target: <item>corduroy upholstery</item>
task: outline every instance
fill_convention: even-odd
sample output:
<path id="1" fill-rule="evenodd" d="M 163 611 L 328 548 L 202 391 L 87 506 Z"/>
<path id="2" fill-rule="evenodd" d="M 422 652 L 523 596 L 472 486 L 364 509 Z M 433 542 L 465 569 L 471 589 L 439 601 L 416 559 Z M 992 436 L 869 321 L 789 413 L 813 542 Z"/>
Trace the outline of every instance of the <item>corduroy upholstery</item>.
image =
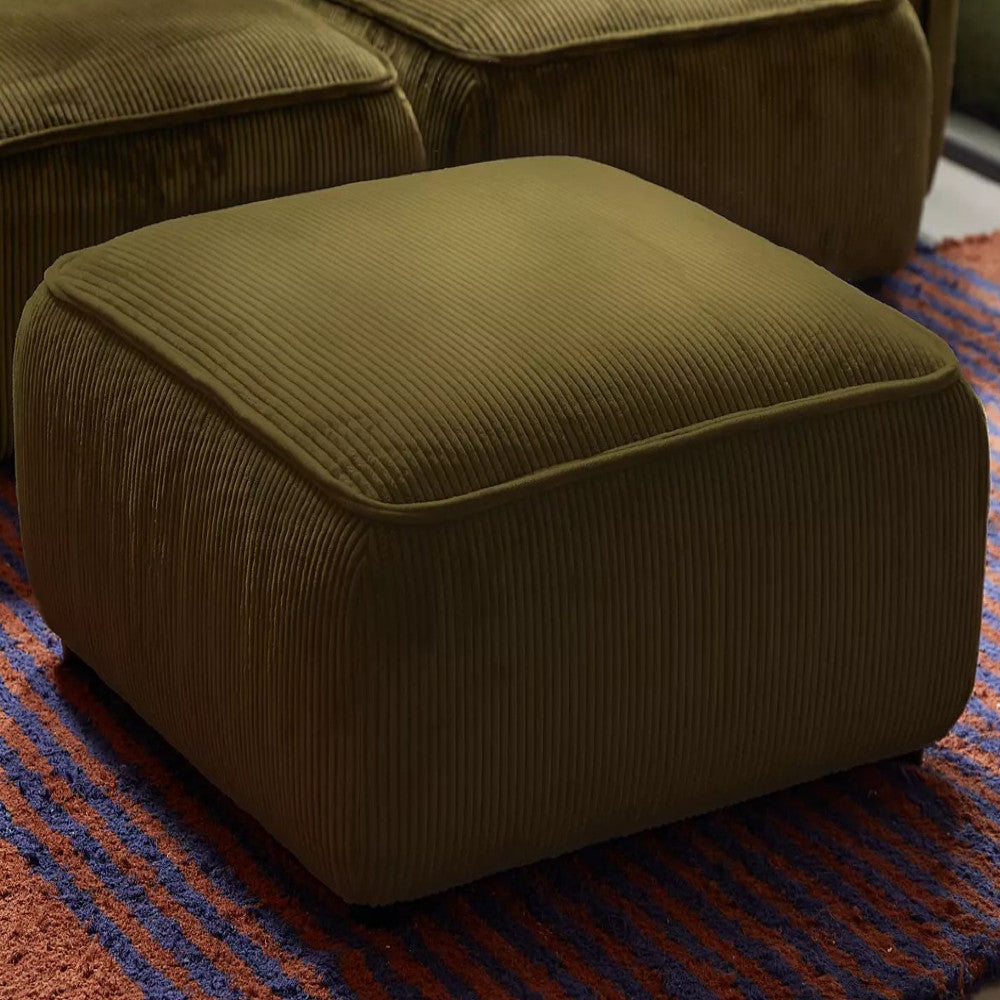
<path id="1" fill-rule="evenodd" d="M 927 41 L 931 60 L 933 87 L 932 122 L 930 150 L 930 175 L 931 179 L 943 148 L 945 126 L 950 106 L 955 65 L 957 28 L 959 11 L 959 0 L 910 0 L 920 19 Z"/>
<path id="2" fill-rule="evenodd" d="M 0 7 L 0 453 L 10 450 L 9 391 L 13 339 L 21 309 L 50 263 L 60 254 L 159 220 L 248 201 L 423 168 L 424 154 L 416 123 L 385 58 L 349 40 L 300 5 L 282 0 L 18 0 Z"/>
<path id="3" fill-rule="evenodd" d="M 739 224 L 806 255 L 850 280 L 888 272 L 901 265 L 913 248 L 927 182 L 932 118 L 931 75 L 923 32 L 908 0 L 518 0 L 305 0 L 341 28 L 380 47 L 394 63 L 421 125 L 432 167 L 540 153 L 578 155 L 615 165 L 702 203 Z"/>
<path id="4" fill-rule="evenodd" d="M 16 341 L 15 388 L 19 504 L 27 567 L 43 613 L 55 630 L 153 725 L 348 901 L 397 900 L 926 744 L 947 731 L 970 694 L 977 657 L 988 477 L 984 416 L 946 346 L 926 330 L 811 264 L 654 185 L 583 159 L 546 158 L 505 161 L 359 184 L 159 224 L 59 260 L 29 303 Z"/>

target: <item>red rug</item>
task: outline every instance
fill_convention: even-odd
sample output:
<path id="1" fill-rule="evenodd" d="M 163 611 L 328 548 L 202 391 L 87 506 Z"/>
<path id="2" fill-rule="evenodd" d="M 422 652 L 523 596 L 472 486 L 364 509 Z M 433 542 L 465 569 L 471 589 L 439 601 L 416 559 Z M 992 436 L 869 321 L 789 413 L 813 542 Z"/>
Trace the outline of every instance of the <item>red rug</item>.
<path id="1" fill-rule="evenodd" d="M 963 996 L 984 979 L 1000 976 L 1000 239 L 999 235 L 919 252 L 905 269 L 885 281 L 878 294 L 948 339 L 984 402 L 993 438 L 994 479 L 980 668 L 973 701 L 950 735 L 927 754 L 923 768 L 890 762 L 496 878 L 376 915 L 351 911 L 311 880 L 268 836 L 205 783 L 84 668 L 61 665 L 61 649 L 33 607 L 19 545 L 14 483 L 0 474 L 0 1000 L 145 998 L 521 998 L 751 998 L 755 1000 L 912 999 Z"/>

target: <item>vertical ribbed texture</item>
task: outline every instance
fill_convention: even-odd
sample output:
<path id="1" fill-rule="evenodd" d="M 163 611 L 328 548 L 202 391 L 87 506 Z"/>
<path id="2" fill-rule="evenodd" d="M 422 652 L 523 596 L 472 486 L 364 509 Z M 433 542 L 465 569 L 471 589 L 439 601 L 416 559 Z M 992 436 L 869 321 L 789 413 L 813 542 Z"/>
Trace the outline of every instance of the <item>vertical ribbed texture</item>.
<path id="1" fill-rule="evenodd" d="M 932 96 L 925 42 L 909 3 L 836 6 L 831 10 L 714 30 L 713 16 L 752 14 L 764 5 L 695 5 L 705 20 L 661 36 L 601 45 L 599 36 L 577 54 L 520 61 L 512 55 L 491 63 L 450 51 L 407 31 L 324 0 L 306 0 L 338 26 L 383 49 L 397 67 L 424 134 L 432 167 L 512 156 L 567 153 L 613 164 L 697 200 L 723 215 L 852 279 L 887 272 L 900 265 L 913 249 L 927 178 Z M 457 39 L 514 53 L 521 44 L 580 44 L 579 9 L 590 5 L 536 2 L 494 18 L 467 18 L 475 37 Z M 663 23 L 677 4 L 639 4 Z M 384 7 L 412 14 L 413 4 L 398 2 Z"/>
<path id="2" fill-rule="evenodd" d="M 945 346 L 919 327 L 804 262 L 655 187 L 593 164 L 546 159 L 387 180 L 158 226 L 80 254 L 53 270 L 27 310 L 16 352 L 17 457 L 25 552 L 40 605 L 54 630 L 180 751 L 348 901 L 385 902 L 414 896 L 914 748 L 940 738 L 959 715 L 973 683 L 979 625 L 988 453 L 982 411 Z M 616 327 L 577 281 L 600 283 L 575 240 L 588 233 L 633 236 L 634 315 Z M 643 256 L 667 223 L 687 247 L 685 278 L 674 313 L 654 306 L 671 269 L 660 252 Z M 392 243 L 376 208 L 397 199 L 444 222 Z M 270 260 L 279 241 L 305 284 L 280 270 L 247 272 L 239 250 L 247 233 Z M 507 312 L 466 315 L 462 303 L 491 308 L 491 283 L 472 280 L 491 251 L 495 273 L 507 276 Z M 407 367 L 391 280 L 414 288 L 405 333 L 427 362 Z M 491 250 L 463 225 L 465 209 L 485 223 L 497 198 L 507 209 Z M 533 253 L 546 294 L 533 303 L 517 276 L 518 253 Z M 612 214 L 581 221 L 560 199 L 587 215 L 595 183 L 614 195 Z M 330 289 L 377 288 L 380 297 L 324 303 Z M 393 268 L 371 268 L 364 248 L 380 245 Z M 145 284 L 166 245 L 160 294 Z M 690 431 L 642 452 L 643 435 Z M 349 241 L 355 211 L 367 217 L 368 233 Z M 561 307 L 560 322 L 546 326 L 545 301 Z M 540 234 L 556 239 L 547 258 L 535 246 Z M 204 271 L 202 280 L 177 263 L 186 255 Z M 664 216 L 644 219 L 647 197 Z M 516 492 L 494 492 L 520 476 Z"/>
<path id="3" fill-rule="evenodd" d="M 953 78 L 956 60 L 956 45 L 960 9 L 959 0 L 910 0 L 921 19 L 930 52 L 933 86 L 933 103 L 930 148 L 930 175 L 932 180 L 935 167 L 943 147 L 945 127 L 951 101 Z"/>
<path id="4" fill-rule="evenodd" d="M 117 625 L 79 638 L 78 651 L 93 663 L 147 663 L 149 671 L 111 670 L 106 679 L 206 772 L 227 784 L 229 793 L 271 826 L 299 830 L 305 852 L 347 868 L 356 822 L 346 805 L 358 791 L 351 777 L 352 729 L 359 721 L 353 693 L 361 650 L 352 645 L 352 594 L 363 555 L 364 528 L 333 513 L 317 495 L 191 395 L 163 381 L 150 366 L 112 344 L 108 355 L 80 321 L 68 316 L 46 327 L 45 341 L 23 348 L 30 354 L 40 349 L 56 367 L 26 365 L 17 387 L 23 401 L 60 388 L 60 401 L 49 413 L 70 437 L 62 438 L 33 415 L 24 418 L 47 442 L 40 451 L 24 440 L 18 461 L 26 468 L 35 460 L 57 462 L 47 447 L 66 448 L 65 457 L 82 473 L 87 448 L 114 473 L 87 499 L 86 477 L 78 476 L 59 500 L 68 533 L 37 552 L 43 560 L 71 561 L 74 586 L 99 589 L 88 613 Z M 168 704 L 189 706 L 170 726 L 160 715 Z M 26 527 L 33 530 L 31 486 L 24 482 Z M 96 509 L 117 513 L 97 526 Z M 133 687 L 143 677 L 144 694 Z"/>
<path id="5" fill-rule="evenodd" d="M 436 530 L 377 527 L 371 543 L 373 563 L 388 567 L 372 582 L 366 787 L 386 792 L 365 797 L 366 863 L 380 900 L 428 892 L 486 871 L 510 867 L 921 746 L 942 736 L 966 703 L 976 663 L 986 461 L 976 407 L 964 388 L 918 403 L 880 406 L 734 440 L 642 470 L 560 491 Z"/>
<path id="6" fill-rule="evenodd" d="M 1000 691 L 997 492 L 990 522 L 980 665 L 975 692 L 962 718 L 917 768 L 889 761 L 499 876 L 386 912 L 353 911 L 307 876 L 291 856 L 189 766 L 78 661 L 63 663 L 60 643 L 38 615 L 23 562 L 10 466 L 0 471 L 0 872 L 0 993 L 22 1000 L 133 998 L 247 1000 L 507 1000 L 627 996 L 667 1000 L 886 1000 L 936 1000 L 972 994 L 1000 961 L 1000 759 L 996 754 Z M 182 468 L 252 478 L 256 486 L 222 488 L 239 513 L 204 491 L 200 509 L 245 532 L 247 578 L 269 569 L 268 596 L 323 577 L 321 560 L 335 555 L 364 572 L 327 510 L 216 423 L 208 423 L 209 441 Z M 994 424 L 1000 409 L 1000 287 L 982 279 L 1000 273 L 1000 240 L 919 253 L 879 294 L 949 339 Z M 589 663 L 616 655 L 618 677 L 589 672 L 587 690 L 563 689 L 570 713 L 599 679 L 609 693 L 601 744 L 612 755 L 629 705 L 643 730 L 662 708 L 627 695 L 647 631 L 668 655 L 710 635 L 710 620 L 671 630 L 638 619 L 646 600 L 633 582 L 655 570 L 657 553 L 644 544 L 627 553 L 632 569 L 621 592 L 608 595 L 621 641 L 598 637 Z M 816 542 L 799 515 L 795 538 L 742 538 L 743 572 L 713 586 L 723 542 L 694 555 L 683 547 L 664 591 L 672 608 L 689 580 L 724 602 L 755 590 L 782 565 L 791 545 L 818 561 L 797 569 L 800 582 L 839 566 L 836 549 Z M 716 649 L 751 640 L 763 660 L 775 649 L 808 650 L 808 622 L 774 621 L 767 634 L 745 615 L 721 634 Z M 289 636 L 282 612 L 299 593 L 270 606 L 250 607 L 246 633 L 261 642 L 288 640 L 293 662 L 309 651 L 309 632 Z M 138 408 L 143 394 L 175 419 L 189 411 L 134 365 L 102 356 Z M 913 439 L 932 451 L 946 407 L 927 412 L 928 439 L 911 420 L 903 441 L 887 429 L 883 443 L 906 446 L 875 451 L 892 469 L 907 464 Z M 701 505 L 740 495 L 721 462 L 696 485 Z M 781 477 L 803 440 L 789 437 L 768 447 L 758 478 Z M 452 803 L 464 777 L 492 767 L 490 755 L 478 752 L 454 763 L 457 780 L 440 786 L 439 801 Z M 629 530 L 607 527 L 596 538 L 618 581 Z M 826 715 L 844 717 L 856 694 L 832 676 Z M 392 572 L 411 567 L 420 547 L 401 550 L 391 538 L 357 542 L 399 557 Z M 755 759 L 746 711 L 730 741 L 734 760 Z M 300 564 L 274 553 L 261 528 L 308 550 Z M 979 429 L 963 420 L 952 424 L 954 450 L 974 449 Z M 822 618 L 824 590 L 811 583 L 794 606 Z M 250 647 L 240 678 L 267 676 L 266 653 Z M 515 595 L 490 609 L 497 619 L 526 613 L 527 598 Z M 329 627 L 329 665 L 358 641 Z M 571 623 L 559 619 L 545 630 L 544 657 L 558 647 Z M 523 680 L 530 666 L 526 650 L 510 650 L 509 675 Z M 545 546 L 541 572 L 565 578 L 561 554 Z M 145 449 L 161 440 L 147 418 L 130 440 Z M 457 719 L 439 733 L 442 742 L 478 736 Z M 156 488 L 146 502 L 186 497 L 183 483 Z M 265 490 L 301 524 L 278 527 Z M 930 544 L 950 529 L 950 507 L 919 542 Z M 148 455 L 157 472 L 131 477 L 136 489 L 172 474 Z M 822 512 L 827 489 L 816 481 L 800 493 Z M 139 547 L 136 564 L 155 572 L 164 554 Z M 492 623 L 481 640 L 455 638 L 451 648 L 491 648 Z M 935 645 L 951 621 L 943 613 L 925 626 Z M 495 802 L 483 812 L 490 829 L 509 829 Z M 790 712 L 807 703 L 801 685 L 782 694 Z M 909 675 L 903 672 L 899 717 L 912 710 Z M 463 551 L 475 559 L 490 552 L 481 532 Z M 826 655 L 832 662 L 855 642 L 846 631 Z M 165 644 L 192 651 L 179 622 Z M 690 711 L 694 687 L 688 684 L 671 717 Z M 161 654 L 130 660 L 129 672 L 143 673 Z M 18 484 L 26 504 L 36 505 L 31 475 Z M 471 594 L 500 594 L 504 588 L 481 579 Z M 714 706 L 729 693 L 715 682 L 704 689 Z M 548 690 L 559 685 L 559 674 L 539 661 Z M 870 573 L 851 607 L 882 582 Z M 203 525 L 191 523 L 184 537 L 208 541 Z M 959 600 L 943 570 L 941 600 Z M 199 441 L 200 411 L 193 408 L 190 441 Z M 866 538 L 847 526 L 832 531 L 840 539 Z M 559 530 L 538 511 L 529 526 Z M 93 515 L 103 496 L 89 491 L 84 502 Z M 176 467 L 177 441 L 169 440 L 166 462 Z M 235 603 L 212 592 L 211 609 Z M 86 605 L 107 585 L 97 577 Z M 781 529 L 779 504 L 766 525 Z M 495 732 L 479 742 L 503 747 Z M 905 589 L 889 568 L 887 585 Z M 318 600 L 339 599 L 320 585 Z M 139 593 L 151 591 L 136 569 Z M 293 741 L 293 726 L 275 730 Z M 499 708 L 488 718 L 507 725 Z M 783 477 L 770 492 L 784 496 Z M 655 781 L 656 768 L 635 781 Z"/>
<path id="7" fill-rule="evenodd" d="M 368 526 L 345 518 L 198 400 L 107 336 L 67 315 L 28 331 L 19 377 L 19 484 L 26 552 L 38 598 L 52 627 L 155 727 L 343 897 L 369 902 L 407 897 L 924 745 L 944 735 L 969 696 L 978 632 L 985 471 L 979 416 L 962 384 L 930 398 L 871 407 L 747 436 L 440 526 Z"/>

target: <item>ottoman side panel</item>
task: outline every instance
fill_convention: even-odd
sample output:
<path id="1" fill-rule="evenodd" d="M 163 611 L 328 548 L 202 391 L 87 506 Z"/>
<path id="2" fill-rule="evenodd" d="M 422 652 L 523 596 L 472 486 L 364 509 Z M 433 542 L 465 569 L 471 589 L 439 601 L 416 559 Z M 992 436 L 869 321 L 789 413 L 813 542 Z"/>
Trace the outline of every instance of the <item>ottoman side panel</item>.
<path id="1" fill-rule="evenodd" d="M 18 421 L 17 464 L 26 563 L 43 615 L 64 642 L 203 773 L 334 887 L 349 892 L 352 868 L 364 868 L 365 836 L 358 823 L 358 801 L 369 792 L 357 784 L 355 679 L 364 657 L 351 627 L 351 609 L 365 562 L 365 527 L 337 510 L 282 463 L 233 427 L 198 395 L 168 379 L 153 364 L 88 319 L 52 301 L 41 291 L 30 301 L 18 341 L 15 388 Z"/>
<path id="2" fill-rule="evenodd" d="M 0 421 L 0 453 L 9 453 L 12 442 L 9 391 L 14 336 L 22 308 L 50 264 L 60 255 L 158 221 L 247 202 L 422 169 L 425 162 L 422 142 L 408 103 L 399 89 L 178 124 L 172 127 L 86 138 L 0 157 Z"/>
<path id="3" fill-rule="evenodd" d="M 395 64 L 423 131 L 432 168 L 522 155 L 577 155 L 614 165 L 699 202 L 740 225 L 807 256 L 849 280 L 889 272 L 904 262 L 915 243 L 927 176 L 931 120 L 931 78 L 926 43 L 908 0 L 869 9 L 715 31 L 710 27 L 565 55 L 495 62 L 467 60 L 325 0 L 311 0 L 337 27 L 382 49 Z"/>
<path id="4" fill-rule="evenodd" d="M 382 859 L 383 883 L 364 887 L 370 902 L 412 896 L 923 746 L 946 733 L 969 697 L 977 659 L 987 492 L 987 444 L 980 406 L 964 383 L 932 395 L 821 415 L 666 453 L 655 461 L 438 525 L 374 527 L 370 547 L 367 704 L 378 709 L 365 716 L 365 787 L 384 790 L 364 801 L 373 857 Z"/>

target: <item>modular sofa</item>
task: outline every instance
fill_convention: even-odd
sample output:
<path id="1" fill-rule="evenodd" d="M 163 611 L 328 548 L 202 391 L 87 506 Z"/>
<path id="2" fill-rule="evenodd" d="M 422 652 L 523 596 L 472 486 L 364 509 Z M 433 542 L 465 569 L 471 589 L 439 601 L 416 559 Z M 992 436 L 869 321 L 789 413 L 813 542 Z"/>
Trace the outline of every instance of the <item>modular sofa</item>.
<path id="1" fill-rule="evenodd" d="M 937 139 L 931 56 L 941 39 L 906 0 L 593 0 L 589 2 L 220 0 L 16 0 L 0 38 L 4 363 L 13 360 L 13 419 L 25 560 L 40 609 L 66 646 L 348 902 L 387 904 L 886 756 L 912 754 L 947 731 L 969 697 L 978 647 L 989 458 L 983 412 L 944 342 L 829 272 L 857 277 L 895 266 L 910 251 Z"/>
<path id="2" fill-rule="evenodd" d="M 0 452 L 10 451 L 10 365 L 18 316 L 45 269 L 58 255 L 158 220 L 345 182 L 497 157 L 544 154 L 583 155 L 624 169 L 677 191 L 851 279 L 886 272 L 902 262 L 914 244 L 926 179 L 937 154 L 950 80 L 955 0 L 589 0 L 585 2 L 454 0 L 12 0 L 0 6 Z"/>

